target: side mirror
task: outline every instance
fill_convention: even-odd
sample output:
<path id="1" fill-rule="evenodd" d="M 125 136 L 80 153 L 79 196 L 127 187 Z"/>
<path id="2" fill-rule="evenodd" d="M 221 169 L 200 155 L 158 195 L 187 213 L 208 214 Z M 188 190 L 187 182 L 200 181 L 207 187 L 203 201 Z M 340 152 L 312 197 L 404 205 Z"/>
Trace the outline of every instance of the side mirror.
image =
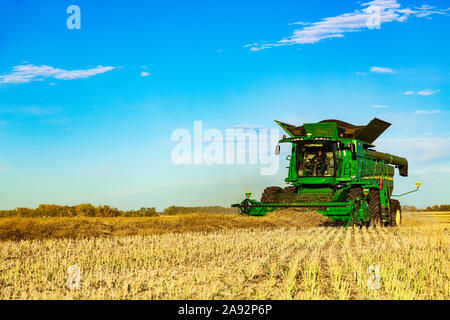
<path id="1" fill-rule="evenodd" d="M 277 144 L 275 150 L 275 155 L 279 155 L 280 153 L 280 146 L 281 145 Z"/>

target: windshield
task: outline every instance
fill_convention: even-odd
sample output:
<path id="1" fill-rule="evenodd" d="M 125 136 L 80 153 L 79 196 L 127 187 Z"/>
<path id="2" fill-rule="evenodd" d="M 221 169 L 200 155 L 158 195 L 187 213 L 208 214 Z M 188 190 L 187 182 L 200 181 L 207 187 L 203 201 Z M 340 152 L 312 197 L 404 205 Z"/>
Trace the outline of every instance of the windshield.
<path id="1" fill-rule="evenodd" d="M 320 176 L 329 177 L 335 176 L 335 152 L 336 144 L 334 143 L 326 142 L 324 143 L 309 143 L 297 144 L 296 149 L 296 157 L 297 161 L 296 168 L 298 177 L 316 177 Z"/>

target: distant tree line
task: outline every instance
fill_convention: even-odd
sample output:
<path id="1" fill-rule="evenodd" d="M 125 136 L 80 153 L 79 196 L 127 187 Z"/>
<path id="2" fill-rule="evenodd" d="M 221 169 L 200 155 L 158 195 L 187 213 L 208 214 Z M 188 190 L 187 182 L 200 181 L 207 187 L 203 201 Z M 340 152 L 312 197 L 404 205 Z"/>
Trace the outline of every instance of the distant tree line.
<path id="1" fill-rule="evenodd" d="M 142 208 L 138 210 L 129 210 L 125 211 L 105 205 L 96 207 L 91 204 L 81 204 L 74 206 L 66 206 L 46 204 L 41 204 L 36 209 L 26 208 L 18 208 L 11 210 L 0 210 L 0 217 L 75 217 L 144 217 L 157 216 L 158 214 L 155 208 Z"/>
<path id="2" fill-rule="evenodd" d="M 210 214 L 217 213 L 221 214 L 226 213 L 235 213 L 237 212 L 235 208 L 227 208 L 219 206 L 215 206 L 193 207 L 171 206 L 163 210 L 163 215 L 176 215 L 180 214 L 201 213 L 212 213 Z"/>
<path id="3" fill-rule="evenodd" d="M 449 204 L 445 204 L 443 205 L 438 205 L 428 206 L 425 208 L 417 208 L 414 206 L 406 205 L 402 206 L 402 210 L 405 211 L 425 212 L 428 211 L 436 212 L 443 211 L 450 211 L 450 206 Z"/>
<path id="4" fill-rule="evenodd" d="M 143 207 L 138 210 L 121 210 L 105 205 L 96 207 L 91 204 L 81 204 L 74 206 L 66 206 L 47 204 L 40 204 L 36 209 L 26 208 L 18 208 L 11 210 L 0 210 L 0 217 L 149 217 L 161 215 L 173 215 L 195 213 L 235 213 L 237 209 L 231 208 L 226 208 L 218 206 L 200 207 L 188 207 L 172 206 L 165 209 L 162 213 L 158 213 L 154 207 L 148 208 Z"/>

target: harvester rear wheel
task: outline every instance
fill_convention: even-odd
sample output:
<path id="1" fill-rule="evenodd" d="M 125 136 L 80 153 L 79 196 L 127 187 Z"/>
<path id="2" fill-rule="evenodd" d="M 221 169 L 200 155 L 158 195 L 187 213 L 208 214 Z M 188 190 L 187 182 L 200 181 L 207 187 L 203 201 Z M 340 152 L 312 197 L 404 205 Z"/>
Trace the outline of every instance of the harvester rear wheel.
<path id="1" fill-rule="evenodd" d="M 378 225 L 382 225 L 382 211 L 380 197 L 379 191 L 375 189 L 371 189 L 369 193 L 368 198 L 368 202 L 370 214 L 370 219 L 369 223 L 371 226 Z"/>
<path id="2" fill-rule="evenodd" d="M 261 202 L 269 203 L 273 203 L 277 202 L 277 195 L 284 192 L 283 188 L 275 186 L 271 186 L 273 187 L 268 187 L 263 191 L 261 199 Z"/>
<path id="3" fill-rule="evenodd" d="M 391 199 L 390 202 L 390 218 L 389 216 L 390 222 L 390 226 L 398 226 L 400 225 L 402 221 L 402 217 L 401 206 L 398 200 L 395 200 Z"/>

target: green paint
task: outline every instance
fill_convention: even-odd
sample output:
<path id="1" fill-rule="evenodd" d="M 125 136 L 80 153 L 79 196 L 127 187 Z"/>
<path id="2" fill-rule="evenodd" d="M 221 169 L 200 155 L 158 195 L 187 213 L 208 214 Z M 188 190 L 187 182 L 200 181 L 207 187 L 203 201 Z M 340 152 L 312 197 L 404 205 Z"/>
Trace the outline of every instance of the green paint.
<path id="1" fill-rule="evenodd" d="M 292 144 L 287 177 L 284 181 L 296 188 L 298 192 L 278 194 L 275 203 L 264 203 L 248 198 L 233 206 L 239 208 L 240 213 L 255 216 L 262 216 L 273 210 L 286 207 L 294 207 L 315 210 L 333 220 L 339 221 L 361 223 L 369 222 L 370 216 L 368 204 L 368 197 L 370 189 L 379 192 L 383 218 L 386 223 L 392 218 L 389 214 L 389 205 L 394 185 L 393 183 L 394 169 L 398 167 L 402 176 L 406 176 L 408 168 L 407 159 L 373 150 L 372 142 L 391 124 L 375 118 L 366 126 L 355 126 L 329 121 L 322 123 L 312 123 L 297 127 L 283 122 L 275 121 L 290 135 L 279 142 Z M 323 176 L 319 169 L 320 165 L 311 166 L 312 159 L 319 149 L 326 154 L 326 169 Z M 349 190 L 356 187 L 361 189 L 362 196 L 350 201 L 347 200 Z M 369 141 L 363 141 L 354 137 L 366 137 Z"/>

